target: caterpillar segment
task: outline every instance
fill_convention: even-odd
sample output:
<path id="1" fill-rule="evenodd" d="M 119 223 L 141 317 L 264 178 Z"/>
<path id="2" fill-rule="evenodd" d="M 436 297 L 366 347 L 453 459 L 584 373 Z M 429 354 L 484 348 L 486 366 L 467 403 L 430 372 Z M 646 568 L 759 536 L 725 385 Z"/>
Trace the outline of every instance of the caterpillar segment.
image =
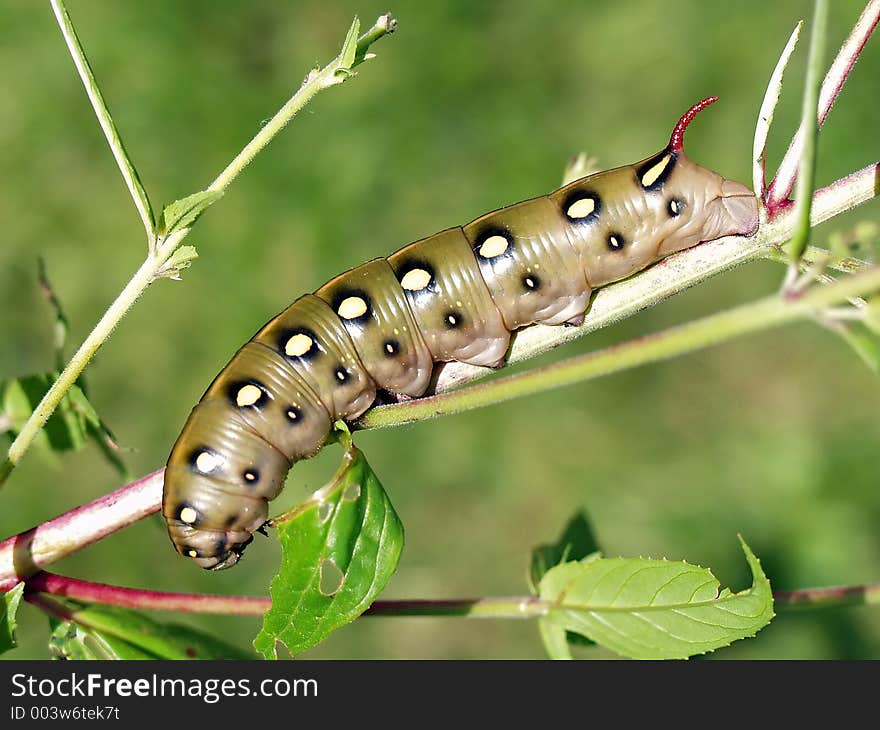
<path id="1" fill-rule="evenodd" d="M 291 464 L 316 454 L 327 440 L 333 420 L 354 420 L 375 402 L 379 391 L 417 398 L 427 391 L 436 362 L 457 361 L 486 366 L 503 365 L 512 331 L 538 323 L 556 325 L 580 323 L 595 289 L 631 275 L 675 252 L 729 235 L 752 235 L 758 228 L 758 203 L 749 188 L 692 162 L 683 151 L 683 132 L 696 114 L 717 99 L 711 96 L 691 108 L 678 122 L 665 149 L 637 163 L 587 176 L 546 195 L 501 208 L 462 226 L 442 231 L 335 277 L 312 294 L 302 296 L 258 331 L 233 357 L 193 409 L 170 454 L 165 475 L 163 511 L 175 549 L 208 570 L 233 566 L 268 516 L 268 503 L 279 494 Z"/>

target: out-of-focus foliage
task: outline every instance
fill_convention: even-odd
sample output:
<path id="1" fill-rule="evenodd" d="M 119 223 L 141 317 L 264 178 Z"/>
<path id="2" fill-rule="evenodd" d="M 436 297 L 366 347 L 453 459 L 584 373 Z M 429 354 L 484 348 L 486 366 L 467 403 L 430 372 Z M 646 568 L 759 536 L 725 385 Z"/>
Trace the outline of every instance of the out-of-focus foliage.
<path id="1" fill-rule="evenodd" d="M 628 163 L 660 148 L 683 109 L 711 93 L 722 99 L 688 130 L 689 156 L 738 180 L 749 181 L 752 132 L 767 78 L 796 20 L 810 17 L 809 1 L 533 3 L 307 1 L 295 3 L 154 2 L 147 5 L 69 0 L 70 13 L 128 150 L 155 205 L 203 189 L 317 64 L 332 58 L 354 13 L 366 22 L 391 9 L 401 25 L 355 82 L 319 96 L 202 217 L 189 241 L 200 254 L 180 283 L 162 280 L 147 292 L 88 369 L 90 399 L 122 443 L 137 449 L 125 459 L 137 475 L 161 466 L 189 410 L 227 359 L 269 317 L 346 268 L 494 208 L 554 189 L 570 156 L 583 149 L 604 167 Z M 383 598 L 507 595 L 523 591 L 530 546 L 548 541 L 577 507 L 586 510 L 605 556 L 666 555 L 711 567 L 723 585 L 746 585 L 750 579 L 732 537 L 744 532 L 776 589 L 877 580 L 880 555 L 878 468 L 878 381 L 844 344 L 821 328 L 804 324 L 589 384 L 404 429 L 360 434 L 358 439 L 407 528 L 407 548 Z M 69 348 L 82 339 L 144 256 L 143 231 L 46 4 L 14 2 L 5 7 L 0 57 L 1 218 L 5 224 L 0 255 L 0 377 L 52 370 L 52 314 L 38 290 L 36 257 L 43 255 L 70 323 Z M 234 570 L 205 574 L 174 554 L 159 518 L 143 522 L 55 566 L 60 573 L 155 589 L 264 594 L 281 557 L 276 541 L 259 540 Z M 533 622 L 415 619 L 357 620 L 303 657 L 541 657 L 544 653 Z M 30 454 L 0 493 L 0 536 L 14 533 L 118 486 L 118 477 L 94 448 L 66 455 L 59 471 Z M 880 653 L 880 611 L 854 609 L 781 615 L 756 638 L 715 653 L 719 657 L 877 657 Z M 877 159 L 880 40 L 872 39 L 819 139 L 819 185 Z M 784 271 L 771 263 L 748 266 L 546 357 L 542 362 L 616 342 L 774 291 Z M 799 117 L 804 49 L 799 49 L 789 70 L 769 149 L 769 164 L 777 162 Z M 278 513 L 328 480 L 341 453 L 333 446 L 313 462 L 298 464 L 274 510 Z M 45 618 L 28 606 L 19 613 L 17 658 L 47 656 Z M 260 618 L 185 617 L 184 621 L 249 647 Z M 828 36 L 842 41 L 863 3 L 833 2 Z M 816 230 L 816 244 L 879 214 L 874 203 Z M 609 656 L 596 647 L 578 650 L 588 656 Z"/>

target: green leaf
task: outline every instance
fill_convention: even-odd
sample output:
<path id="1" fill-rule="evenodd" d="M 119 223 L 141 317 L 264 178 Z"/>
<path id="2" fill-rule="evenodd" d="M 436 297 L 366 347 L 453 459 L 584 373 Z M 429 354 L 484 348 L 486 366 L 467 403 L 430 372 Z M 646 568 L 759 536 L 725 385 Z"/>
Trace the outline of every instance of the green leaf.
<path id="1" fill-rule="evenodd" d="M 16 624 L 16 614 L 22 598 L 24 590 L 24 583 L 22 582 L 3 594 L 2 612 L 0 615 L 0 655 L 17 646 L 15 634 Z"/>
<path id="2" fill-rule="evenodd" d="M 59 621 L 50 617 L 51 633 L 49 639 L 49 652 L 53 658 L 69 660 L 155 660 L 157 656 L 144 651 L 111 634 L 87 628 L 70 621 Z"/>
<path id="3" fill-rule="evenodd" d="M 342 70 L 346 71 L 350 70 L 355 60 L 360 26 L 359 18 L 355 16 L 343 44 L 339 57 L 339 67 L 338 71 Z"/>
<path id="4" fill-rule="evenodd" d="M 276 522 L 283 552 L 281 570 L 271 583 L 272 607 L 265 615 L 262 628 L 254 641 L 255 649 L 268 658 L 277 658 L 277 642 L 282 642 L 294 655 L 320 642 L 336 629 L 352 621 L 365 611 L 384 587 L 396 568 L 403 546 L 403 527 L 380 483 L 363 456 L 347 437 L 342 437 L 347 447 L 342 465 L 333 479 L 287 516 Z"/>
<path id="5" fill-rule="evenodd" d="M 157 274 L 157 277 L 167 277 L 173 280 L 180 280 L 180 273 L 191 266 L 193 260 L 199 257 L 195 247 L 190 245 L 185 245 L 176 249 L 165 263 Z"/>
<path id="6" fill-rule="evenodd" d="M 598 545 L 585 512 L 577 511 L 566 525 L 556 543 L 537 546 L 532 551 L 528 578 L 530 587 L 533 593 L 537 594 L 540 582 L 544 574 L 551 568 L 562 563 L 574 560 L 581 560 L 593 554 L 598 558 Z"/>
<path id="7" fill-rule="evenodd" d="M 569 636 L 574 634 L 565 630 L 552 621 L 542 617 L 538 619 L 538 627 L 541 640 L 547 654 L 549 658 L 556 660 L 572 660 L 572 656 L 569 644 Z"/>
<path id="8" fill-rule="evenodd" d="M 125 608 L 95 605 L 75 610 L 67 624 L 74 623 L 77 630 L 56 628 L 60 636 L 55 638 L 66 651 L 83 654 L 81 658 L 169 659 L 254 659 L 253 655 L 207 634 L 184 625 L 160 623 L 147 616 Z M 65 642 L 62 634 L 70 639 Z"/>
<path id="9" fill-rule="evenodd" d="M 683 562 L 649 559 L 602 558 L 562 564 L 548 571 L 540 582 L 539 596 L 553 604 L 545 619 L 558 627 L 584 635 L 599 644 L 627 657 L 649 659 L 683 658 L 715 650 L 739 639 L 752 636 L 774 617 L 771 587 L 757 559 L 744 541 L 739 538 L 753 577 L 753 586 L 736 594 L 726 589 L 719 591 L 720 584 L 709 570 Z"/>
<path id="10" fill-rule="evenodd" d="M 58 406 L 36 438 L 34 445 L 45 453 L 79 450 L 91 439 L 97 442 L 107 458 L 124 477 L 129 475 L 128 469 L 119 456 L 119 449 L 109 429 L 99 416 L 81 386 L 74 383 L 63 397 Z M 57 372 L 32 375 L 0 382 L 0 413 L 2 424 L 0 428 L 14 438 L 57 377 Z"/>
<path id="11" fill-rule="evenodd" d="M 221 198 L 224 194 L 224 190 L 203 190 L 170 203 L 163 209 L 159 223 L 159 234 L 166 237 L 173 232 L 191 227 L 204 210 Z"/>

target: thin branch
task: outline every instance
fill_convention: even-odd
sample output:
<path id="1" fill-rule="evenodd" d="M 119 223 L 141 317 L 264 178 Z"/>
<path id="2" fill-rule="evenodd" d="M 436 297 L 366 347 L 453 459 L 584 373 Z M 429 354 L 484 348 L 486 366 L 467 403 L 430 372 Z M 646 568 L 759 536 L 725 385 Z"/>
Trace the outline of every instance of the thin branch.
<path id="1" fill-rule="evenodd" d="M 148 242 L 152 246 L 155 239 L 155 219 L 148 196 L 128 155 L 95 79 L 65 6 L 63 0 L 49 0 L 69 51 L 101 127 L 140 217 L 145 229 Z"/>
<path id="2" fill-rule="evenodd" d="M 135 589 L 90 582 L 47 573 L 40 573 L 26 580 L 26 599 L 55 616 L 67 620 L 73 614 L 66 606 L 40 594 L 46 594 L 82 601 L 137 609 L 223 615 L 262 615 L 271 607 L 271 599 L 263 597 L 192 594 Z M 533 618 L 545 615 L 552 605 L 534 596 L 516 596 L 472 599 L 411 599 L 375 601 L 363 615 L 368 616 L 457 616 L 475 618 Z M 774 592 L 775 608 L 829 608 L 880 603 L 880 583 L 851 586 L 827 587 Z"/>
<path id="3" fill-rule="evenodd" d="M 153 281 L 166 273 L 165 265 L 192 229 L 187 228 L 174 232 L 148 253 L 147 257 L 132 278 L 116 298 L 33 411 L 10 446 L 5 459 L 0 465 L 0 485 L 3 484 L 30 446 L 67 391 L 76 381 L 88 363 L 124 316 Z M 395 29 L 396 23 L 390 15 L 382 15 L 370 30 L 356 42 L 352 66 L 345 66 L 342 52 L 320 72 L 311 72 L 301 87 L 272 119 L 217 177 L 211 185 L 210 190 L 224 190 L 279 131 L 321 90 L 341 83 L 353 73 L 348 69 L 369 57 L 367 50 L 372 43 Z"/>
<path id="4" fill-rule="evenodd" d="M 271 599 L 262 597 L 231 596 L 167 592 L 128 588 L 92 582 L 41 572 L 27 579 L 26 586 L 27 593 L 45 593 L 86 602 L 148 610 L 168 611 L 213 614 L 262 615 L 271 607 Z"/>
<path id="5" fill-rule="evenodd" d="M 163 470 L 159 470 L 87 504 L 77 508 L 0 543 L 0 590 L 7 590 L 20 580 L 65 557 L 158 511 L 161 503 Z"/>
<path id="6" fill-rule="evenodd" d="M 880 0 L 870 0 L 837 55 L 825 78 L 820 91 L 817 117 L 818 127 L 821 128 L 870 36 L 880 20 Z M 803 130 L 799 129 L 792 140 L 768 189 L 767 198 L 767 206 L 772 214 L 787 201 L 793 189 L 797 176 L 803 138 Z"/>
<path id="7" fill-rule="evenodd" d="M 789 272 L 792 281 L 797 275 L 799 261 L 808 244 L 811 231 L 810 223 L 812 199 L 815 181 L 816 157 L 816 141 L 818 130 L 816 119 L 819 82 L 823 60 L 828 10 L 827 0 L 815 0 L 815 6 L 807 65 L 807 69 L 803 99 L 801 129 L 803 133 L 796 198 L 796 228 L 789 246 L 789 252 L 792 263 Z"/>

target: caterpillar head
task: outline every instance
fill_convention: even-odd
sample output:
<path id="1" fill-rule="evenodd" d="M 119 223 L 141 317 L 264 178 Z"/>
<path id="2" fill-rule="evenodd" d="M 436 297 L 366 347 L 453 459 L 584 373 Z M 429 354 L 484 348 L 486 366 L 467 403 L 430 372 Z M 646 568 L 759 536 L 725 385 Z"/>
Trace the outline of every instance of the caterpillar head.
<path id="1" fill-rule="evenodd" d="M 716 101 L 718 97 L 709 97 L 695 105 L 683 115 L 673 131 L 667 148 L 635 166 L 638 182 L 645 191 L 662 193 L 656 198 L 655 209 L 656 233 L 658 237 L 656 255 L 660 257 L 688 248 L 699 243 L 733 235 L 752 235 L 757 230 L 759 222 L 757 197 L 748 187 L 738 182 L 726 179 L 717 173 L 696 164 L 687 157 L 683 149 L 684 131 L 697 113 Z"/>

